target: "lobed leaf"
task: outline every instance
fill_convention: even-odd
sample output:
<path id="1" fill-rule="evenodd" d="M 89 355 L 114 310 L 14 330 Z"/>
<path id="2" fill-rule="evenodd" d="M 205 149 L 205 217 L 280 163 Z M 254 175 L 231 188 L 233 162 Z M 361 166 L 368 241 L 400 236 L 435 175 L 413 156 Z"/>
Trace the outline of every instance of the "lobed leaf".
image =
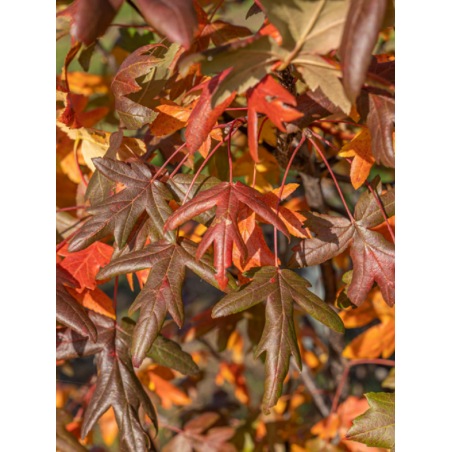
<path id="1" fill-rule="evenodd" d="M 121 249 L 125 246 L 138 220 L 145 210 L 151 220 L 153 236 L 159 239 L 164 237 L 168 240 L 175 241 L 175 233 L 162 233 L 163 224 L 173 211 L 167 203 L 172 199 L 172 195 L 163 183 L 158 180 L 151 182 L 153 176 L 150 168 L 143 162 L 135 160 L 129 164 L 109 159 L 94 159 L 94 163 L 99 171 L 107 178 L 125 184 L 126 188 L 96 205 L 86 209 L 87 213 L 94 214 L 93 218 L 88 220 L 74 237 L 69 246 L 69 252 L 79 251 L 114 232 L 116 242 Z"/>
<path id="2" fill-rule="evenodd" d="M 365 299 L 375 280 L 379 286 L 386 302 L 391 307 L 395 301 L 395 246 L 378 233 L 367 228 L 378 226 L 384 219 L 379 206 L 371 192 L 367 191 L 360 196 L 355 209 L 355 219 L 353 223 L 345 218 L 314 214 L 307 212 L 302 212 L 306 218 L 305 225 L 317 236 L 303 241 L 293 249 L 295 253 L 291 258 L 288 265 L 293 268 L 298 266 L 302 267 L 319 264 L 341 253 L 351 244 L 350 255 L 354 264 L 354 268 L 352 280 L 347 290 L 347 295 L 354 305 L 359 306 Z M 381 183 L 378 175 L 371 184 L 388 216 L 395 215 L 395 192 L 392 190 L 381 196 Z"/>
<path id="3" fill-rule="evenodd" d="M 282 392 L 282 386 L 289 367 L 290 355 L 294 357 L 301 371 L 301 358 L 293 322 L 293 300 L 316 319 L 338 332 L 344 332 L 344 327 L 341 319 L 331 308 L 314 294 L 306 289 L 310 283 L 290 270 L 281 270 L 275 267 L 269 266 L 246 273 L 245 276 L 254 278 L 251 282 L 228 294 L 214 307 L 211 316 L 215 318 L 237 313 L 252 307 L 267 297 L 265 328 L 260 341 L 256 350 L 255 357 L 259 356 L 262 352 L 267 351 L 265 370 L 265 391 L 263 403 L 263 411 L 268 414 L 271 407 L 276 404 Z"/>
<path id="4" fill-rule="evenodd" d="M 75 288 L 79 286 L 78 282 L 64 269 L 58 264 L 56 266 L 56 320 L 60 323 L 72 329 L 76 332 L 83 336 L 87 336 L 95 343 L 97 339 L 97 331 L 95 326 L 88 316 L 85 310 L 78 301 L 69 294 L 65 287 L 66 286 Z"/>
<path id="5" fill-rule="evenodd" d="M 245 260 L 247 256 L 247 250 L 240 233 L 237 222 L 240 203 L 246 204 L 263 218 L 285 234 L 289 238 L 289 234 L 285 225 L 267 205 L 262 201 L 259 192 L 239 182 L 234 183 L 224 182 L 214 187 L 200 193 L 193 199 L 182 206 L 169 217 L 163 231 L 173 230 L 198 215 L 216 206 L 216 217 L 204 235 L 199 245 L 196 256 L 197 260 L 204 255 L 210 245 L 214 243 L 214 261 L 217 272 L 216 278 L 222 291 L 226 288 L 228 281 L 225 270 L 232 265 L 232 258 L 233 244 L 235 244 L 241 255 Z"/>

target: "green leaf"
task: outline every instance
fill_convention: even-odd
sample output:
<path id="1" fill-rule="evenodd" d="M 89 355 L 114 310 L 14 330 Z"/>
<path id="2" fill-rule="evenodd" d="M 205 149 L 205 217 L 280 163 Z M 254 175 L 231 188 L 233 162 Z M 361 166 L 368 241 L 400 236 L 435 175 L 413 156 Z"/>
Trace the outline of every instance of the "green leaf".
<path id="1" fill-rule="evenodd" d="M 147 356 L 157 363 L 163 366 L 169 367 L 176 370 L 185 375 L 195 376 L 199 374 L 199 368 L 193 360 L 190 354 L 183 351 L 179 344 L 159 334 L 155 340 L 151 348 L 147 354 Z"/>
<path id="2" fill-rule="evenodd" d="M 371 408 L 363 414 L 359 416 L 353 421 L 353 425 L 346 435 L 346 439 L 363 443 L 370 447 L 378 447 L 395 449 L 395 394 L 379 393 L 369 393 L 365 395 Z"/>

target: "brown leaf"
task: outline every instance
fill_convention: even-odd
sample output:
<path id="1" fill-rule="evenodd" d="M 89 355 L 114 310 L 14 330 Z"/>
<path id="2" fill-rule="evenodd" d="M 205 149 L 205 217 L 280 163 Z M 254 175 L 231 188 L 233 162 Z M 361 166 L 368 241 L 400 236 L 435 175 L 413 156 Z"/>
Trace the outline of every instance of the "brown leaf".
<path id="1" fill-rule="evenodd" d="M 346 94 L 353 104 L 361 90 L 371 58 L 373 49 L 374 49 L 386 10 L 387 0 L 352 0 L 349 9 L 339 50 L 339 54 L 341 58 L 343 77 L 343 82 Z"/>
<path id="2" fill-rule="evenodd" d="M 122 5 L 124 0 L 78 0 L 77 7 L 71 30 L 72 34 L 80 41 L 87 45 L 91 44 L 97 38 L 103 35 L 119 9 Z"/>
<path id="3" fill-rule="evenodd" d="M 153 55 L 155 48 L 163 44 L 149 44 L 138 49 L 125 59 L 112 81 L 112 90 L 116 99 L 115 104 L 122 123 L 128 129 L 132 130 L 137 129 L 153 121 L 157 115 L 157 113 L 145 106 L 135 102 L 127 97 L 130 94 L 139 92 L 143 89 L 136 81 L 136 79 L 150 72 L 150 70 L 163 61 Z"/>
<path id="4" fill-rule="evenodd" d="M 149 25 L 168 38 L 171 42 L 175 42 L 181 44 L 187 49 L 189 48 L 195 32 L 197 28 L 197 17 L 191 0 L 172 0 L 170 2 L 159 0 L 137 0 L 137 4 L 144 18 Z"/>

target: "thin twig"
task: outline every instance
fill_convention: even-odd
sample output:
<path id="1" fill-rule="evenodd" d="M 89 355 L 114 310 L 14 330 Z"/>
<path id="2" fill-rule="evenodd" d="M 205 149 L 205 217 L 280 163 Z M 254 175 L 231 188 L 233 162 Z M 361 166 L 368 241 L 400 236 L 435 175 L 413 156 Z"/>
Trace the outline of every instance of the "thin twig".
<path id="1" fill-rule="evenodd" d="M 302 138 L 297 146 L 293 152 L 286 168 L 281 187 L 279 193 L 277 201 L 275 210 L 276 216 L 278 216 L 279 206 L 282 196 L 286 179 L 291 165 L 296 154 L 306 139 L 306 135 L 303 134 Z M 275 267 L 278 267 L 278 263 L 277 230 L 274 226 L 274 239 L 275 261 Z"/>
<path id="2" fill-rule="evenodd" d="M 218 4 L 214 9 L 210 15 L 209 20 L 208 18 L 209 22 L 211 22 L 215 14 L 219 8 L 222 4 L 224 0 L 220 0 Z"/>
<path id="3" fill-rule="evenodd" d="M 318 121 L 313 121 L 314 124 L 318 124 L 323 122 L 334 123 L 341 123 L 348 124 L 359 127 L 364 128 L 368 128 L 367 126 L 359 124 L 353 122 L 338 120 L 316 120 Z"/>
<path id="4" fill-rule="evenodd" d="M 310 372 L 306 364 L 303 365 L 303 370 L 300 374 L 304 384 L 311 395 L 316 406 L 319 411 L 324 418 L 328 416 L 329 410 L 325 402 L 318 389 L 314 380 L 310 374 Z"/>
<path id="5" fill-rule="evenodd" d="M 164 169 L 167 165 L 173 158 L 178 153 L 186 146 L 186 143 L 183 143 L 166 161 L 159 169 L 152 179 L 151 182 L 151 183 L 157 179 L 163 171 Z"/>
<path id="6" fill-rule="evenodd" d="M 309 140 L 314 146 L 326 165 L 332 177 L 338 191 L 351 222 L 354 223 L 355 220 L 348 207 L 342 192 L 335 176 L 327 160 L 317 144 L 316 143 L 312 138 L 309 138 Z"/>
<path id="7" fill-rule="evenodd" d="M 143 15 L 139 9 L 132 1 L 133 0 L 127 0 L 127 3 L 141 16 L 144 20 L 144 16 Z"/>
<path id="8" fill-rule="evenodd" d="M 190 156 L 190 155 L 188 152 L 181 161 L 173 171 L 170 175 L 169 178 L 172 179 L 173 177 Z"/>
<path id="9" fill-rule="evenodd" d="M 233 136 L 238 130 L 238 127 L 232 134 L 228 135 L 212 150 L 198 170 L 193 179 L 187 191 L 183 201 L 181 205 L 185 204 L 185 203 L 194 184 L 197 178 L 209 160 L 220 146 L 227 140 L 229 139 L 229 136 Z M 235 122 L 236 120 L 232 121 Z"/>
<path id="10" fill-rule="evenodd" d="M 351 367 L 362 364 L 377 364 L 389 366 L 394 367 L 396 362 L 393 360 L 381 359 L 358 359 L 360 360 L 355 360 L 348 363 L 348 365 L 345 369 L 343 375 L 339 384 L 337 388 L 335 396 L 333 402 L 330 414 L 335 413 L 338 407 L 338 404 L 343 387 L 346 381 Z"/>

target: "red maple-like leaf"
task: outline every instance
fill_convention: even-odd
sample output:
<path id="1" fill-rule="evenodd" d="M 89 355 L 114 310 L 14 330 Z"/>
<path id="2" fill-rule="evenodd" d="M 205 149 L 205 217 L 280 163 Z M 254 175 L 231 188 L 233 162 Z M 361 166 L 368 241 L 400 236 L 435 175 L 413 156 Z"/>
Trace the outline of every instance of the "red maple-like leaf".
<path id="1" fill-rule="evenodd" d="M 65 245 L 62 249 L 58 251 L 58 254 L 66 258 L 60 263 L 61 267 L 67 270 L 80 285 L 81 290 L 82 288 L 95 289 L 98 283 L 95 278 L 100 269 L 101 266 L 104 266 L 110 262 L 114 249 L 109 245 L 100 242 L 96 242 L 87 248 L 81 251 L 73 253 L 69 253 L 67 249 L 69 245 Z"/>
<path id="2" fill-rule="evenodd" d="M 282 132 L 288 132 L 284 126 L 282 122 L 290 122 L 301 117 L 302 113 L 288 105 L 296 106 L 297 104 L 295 97 L 283 87 L 274 80 L 271 75 L 266 75 L 259 84 L 247 91 L 248 109 L 248 138 L 250 154 L 256 162 L 259 162 L 258 153 L 258 113 L 264 113 Z"/>
<path id="3" fill-rule="evenodd" d="M 199 245 L 196 255 L 197 260 L 202 257 L 213 242 L 214 246 L 214 264 L 217 270 L 216 278 L 221 289 L 225 289 L 229 280 L 226 275 L 226 269 L 232 265 L 232 254 L 233 244 L 235 244 L 241 256 L 246 260 L 247 250 L 237 223 L 240 203 L 246 204 L 259 215 L 286 235 L 290 239 L 289 233 L 285 225 L 267 205 L 263 202 L 261 194 L 254 189 L 239 182 L 234 183 L 224 182 L 215 187 L 198 194 L 195 198 L 175 211 L 167 220 L 164 227 L 164 231 L 172 230 L 198 215 L 216 206 L 216 216 Z"/>
<path id="4" fill-rule="evenodd" d="M 207 138 L 219 117 L 235 98 L 235 92 L 230 95 L 227 99 L 212 109 L 211 102 L 212 98 L 221 82 L 225 79 L 230 72 L 232 68 L 224 71 L 208 81 L 196 87 L 191 91 L 197 90 L 202 88 L 202 93 L 196 106 L 191 113 L 185 135 L 187 148 L 192 155 L 196 152 Z"/>

